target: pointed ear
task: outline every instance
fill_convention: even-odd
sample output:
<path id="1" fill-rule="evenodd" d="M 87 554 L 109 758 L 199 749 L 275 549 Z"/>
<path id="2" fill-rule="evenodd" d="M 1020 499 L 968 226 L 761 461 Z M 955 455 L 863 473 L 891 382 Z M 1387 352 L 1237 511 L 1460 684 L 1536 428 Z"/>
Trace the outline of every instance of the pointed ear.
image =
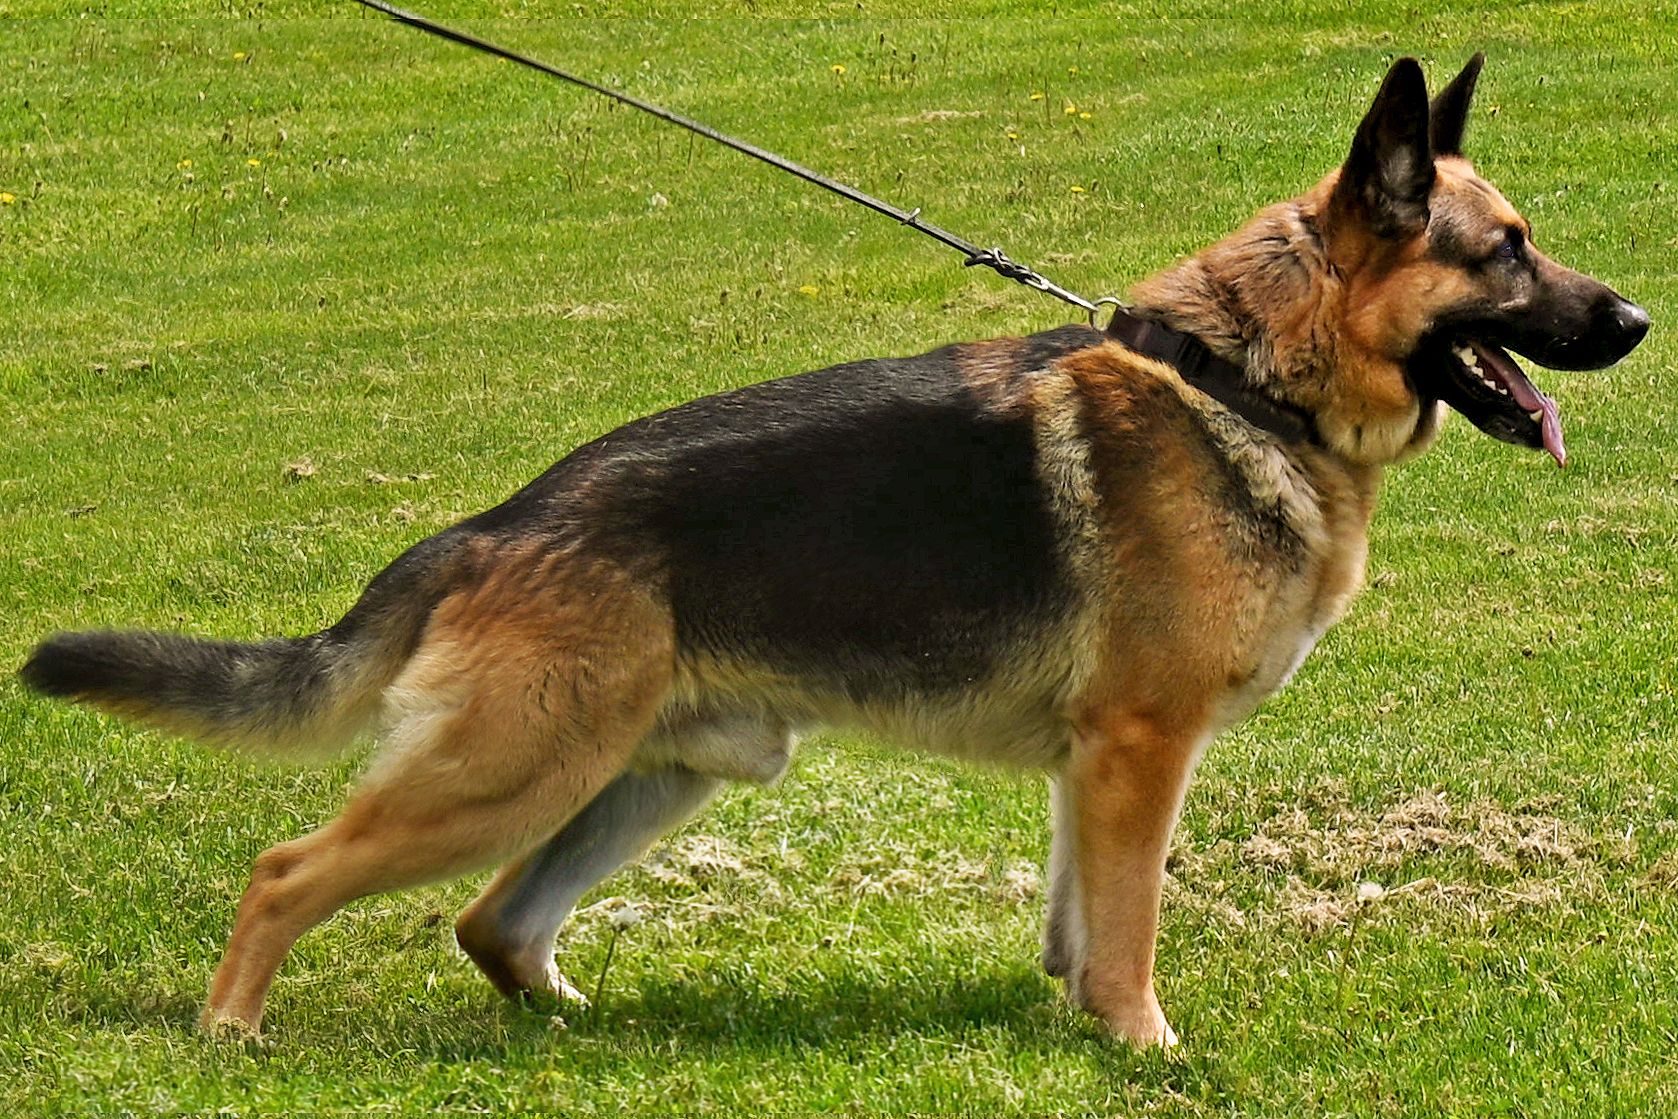
<path id="1" fill-rule="evenodd" d="M 1371 107 L 1359 127 L 1335 189 L 1334 204 L 1363 220 L 1380 236 L 1398 236 L 1414 231 L 1426 222 L 1435 172 L 1429 134 L 1429 110 L 1425 82 L 1419 62 L 1412 58 L 1401 58 L 1391 67 Z"/>
<path id="2" fill-rule="evenodd" d="M 1430 132 L 1433 154 L 1437 156 L 1462 155 L 1462 140 L 1469 108 L 1485 58 L 1483 52 L 1477 52 L 1458 75 L 1431 103 Z"/>

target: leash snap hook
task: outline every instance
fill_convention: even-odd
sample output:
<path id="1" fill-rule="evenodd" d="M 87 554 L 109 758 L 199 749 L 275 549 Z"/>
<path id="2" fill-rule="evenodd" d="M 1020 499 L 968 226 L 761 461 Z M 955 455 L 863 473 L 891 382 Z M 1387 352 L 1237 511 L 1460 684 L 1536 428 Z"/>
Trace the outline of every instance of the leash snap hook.
<path id="1" fill-rule="evenodd" d="M 387 0 L 356 0 L 360 4 L 427 33 L 524 66 L 634 108 L 751 157 L 889 217 L 965 255 L 964 265 L 989 267 L 1005 277 L 1084 309 L 1093 316 L 1094 310 L 1086 299 L 1056 284 L 1031 269 L 1008 258 L 1000 247 L 983 249 L 921 219 L 921 207 L 905 211 L 857 189 L 828 178 L 779 155 L 724 134 L 701 123 L 624 92 L 597 83 L 397 7 Z"/>
<path id="2" fill-rule="evenodd" d="M 1111 296 L 1105 296 L 1097 299 L 1089 307 L 1087 313 L 1088 322 L 1091 327 L 1100 330 L 1104 330 L 1097 321 L 1104 306 L 1111 307 L 1115 313 L 1125 310 L 1126 306 L 1122 300 Z"/>

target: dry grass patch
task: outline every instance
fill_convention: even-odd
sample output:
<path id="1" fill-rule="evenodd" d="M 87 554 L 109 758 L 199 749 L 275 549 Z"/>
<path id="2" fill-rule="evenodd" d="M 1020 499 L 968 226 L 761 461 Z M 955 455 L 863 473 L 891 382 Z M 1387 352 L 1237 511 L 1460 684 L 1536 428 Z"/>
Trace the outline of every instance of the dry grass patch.
<path id="1" fill-rule="evenodd" d="M 1444 793 L 1427 790 L 1375 815 L 1341 803 L 1328 806 L 1325 819 L 1314 818 L 1311 810 L 1302 806 L 1279 810 L 1241 846 L 1242 861 L 1261 868 L 1300 871 L 1321 879 L 1340 880 L 1359 874 L 1393 870 L 1422 855 L 1461 856 L 1482 867 L 1507 872 L 1529 867 L 1575 867 L 1595 856 L 1598 844 L 1578 825 L 1542 811 L 1546 801 L 1509 810 L 1487 799 L 1454 806 Z"/>
<path id="2" fill-rule="evenodd" d="M 1424 911 L 1480 919 L 1514 910 L 1565 906 L 1600 898 L 1607 874 L 1630 865 L 1634 853 L 1628 841 L 1594 835 L 1581 824 L 1554 813 L 1560 798 L 1542 798 L 1511 808 L 1485 798 L 1458 803 L 1445 792 L 1424 789 L 1387 808 L 1354 806 L 1341 786 L 1330 784 L 1304 792 L 1296 801 L 1279 806 L 1242 841 L 1223 840 L 1200 850 L 1182 849 L 1172 855 L 1169 903 L 1230 926 L 1276 920 L 1315 934 L 1344 924 L 1359 907 L 1403 906 Z M 1228 895 L 1238 891 L 1258 900 L 1243 910 Z M 1662 858 L 1651 875 L 1672 859 Z"/>

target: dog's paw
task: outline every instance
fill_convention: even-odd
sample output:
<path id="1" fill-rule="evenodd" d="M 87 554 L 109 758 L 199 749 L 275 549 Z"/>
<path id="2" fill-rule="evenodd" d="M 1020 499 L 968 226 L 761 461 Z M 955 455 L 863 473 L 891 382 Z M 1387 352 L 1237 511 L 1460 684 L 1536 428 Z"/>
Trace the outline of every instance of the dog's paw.
<path id="1" fill-rule="evenodd" d="M 590 1004 L 590 998 L 555 967 L 551 970 L 551 980 L 549 988 L 553 995 L 562 1002 L 569 1003 L 579 1008 L 587 1008 Z"/>
<path id="2" fill-rule="evenodd" d="M 550 954 L 542 971 L 540 980 L 531 986 L 533 990 L 564 1005 L 569 1004 L 574 1008 L 586 1008 L 590 1003 L 588 996 L 559 971 L 556 963 Z"/>
<path id="3" fill-rule="evenodd" d="M 1144 1049 L 1153 1048 L 1170 1049 L 1179 1046 L 1178 1035 L 1161 1013 L 1152 1021 L 1115 1028 L 1115 1035 L 1135 1046 Z"/>
<path id="4" fill-rule="evenodd" d="M 1161 1011 L 1156 1001 L 1149 999 L 1146 1004 L 1115 1013 L 1100 1015 L 1104 1023 L 1115 1038 L 1122 1040 L 1140 1049 L 1160 1048 L 1169 1049 L 1179 1045 L 1178 1036 Z"/>
<path id="5" fill-rule="evenodd" d="M 1069 1000 L 1101 1021 L 1111 1035 L 1140 1049 L 1157 1048 L 1168 1049 L 1179 1045 L 1178 1036 L 1165 1017 L 1151 988 L 1143 994 L 1120 997 L 1113 992 L 1105 992 L 1106 997 L 1098 997 L 1086 977 L 1074 972 L 1067 982 Z"/>
<path id="6" fill-rule="evenodd" d="M 247 1048 L 261 1048 L 267 1043 L 267 1037 L 261 1032 L 259 1024 L 253 1024 L 239 1017 L 223 1013 L 212 1007 L 206 1007 L 200 1016 L 198 1025 L 202 1033 L 212 1041 L 240 1045 Z"/>
<path id="7" fill-rule="evenodd" d="M 516 1001 L 527 1010 L 561 1021 L 565 1013 L 589 1008 L 590 998 L 562 974 L 550 960 L 539 979 L 522 988 L 516 995 Z"/>

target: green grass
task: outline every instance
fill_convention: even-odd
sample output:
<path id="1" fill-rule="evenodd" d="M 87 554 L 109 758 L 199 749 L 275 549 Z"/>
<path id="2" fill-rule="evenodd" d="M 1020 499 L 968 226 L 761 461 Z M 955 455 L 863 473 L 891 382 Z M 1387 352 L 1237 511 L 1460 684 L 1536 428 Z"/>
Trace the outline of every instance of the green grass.
<path id="1" fill-rule="evenodd" d="M 780 788 L 738 790 L 592 898 L 630 897 L 649 915 L 618 942 L 601 1012 L 568 1023 L 503 1005 L 452 946 L 450 923 L 477 881 L 358 903 L 303 940 L 275 986 L 265 1050 L 209 1043 L 191 1025 L 253 855 L 333 815 L 354 763 L 320 773 L 265 770 L 0 687 L 0 1103 L 12 1113 L 454 1111 L 1260 1115 L 1669 1115 L 1678 1105 L 1678 782 L 1674 782 L 1678 497 L 1670 325 L 1678 312 L 1678 103 L 1670 6 L 1493 3 L 1435 16 L 1375 3 L 1290 5 L 1261 21 L 479 22 L 499 37 L 774 148 L 1037 265 L 1090 296 L 1118 290 L 1333 167 L 1391 57 L 1413 51 L 1440 80 L 1477 48 L 1490 55 L 1468 144 L 1479 165 L 1534 222 L 1540 245 L 1648 305 L 1657 331 L 1620 369 L 1538 378 L 1562 403 L 1573 460 L 1565 472 L 1453 422 L 1429 457 L 1392 472 L 1374 533 L 1370 589 L 1282 695 L 1208 753 L 1179 832 L 1161 944 L 1161 995 L 1186 1044 L 1177 1055 L 1139 1055 L 1104 1041 L 1034 966 L 1047 828 L 1042 779 L 975 771 L 845 738 L 812 741 Z M 1063 310 L 869 214 L 630 112 L 378 21 L 282 18 L 344 6 L 202 4 L 262 18 L 200 21 L 190 5 L 153 0 L 84 9 L 160 20 L 7 18 L 0 108 L 0 540 L 0 665 L 54 628 L 137 624 L 239 637 L 318 629 L 408 542 L 496 501 L 575 445 L 629 418 L 706 392 L 836 361 L 1054 325 Z M 592 989 L 611 935 L 598 904 L 562 936 L 562 966 Z M 0 0 L 0 17 L 44 15 L 61 6 Z M 1359 908 L 1362 880 L 1397 891 Z"/>

